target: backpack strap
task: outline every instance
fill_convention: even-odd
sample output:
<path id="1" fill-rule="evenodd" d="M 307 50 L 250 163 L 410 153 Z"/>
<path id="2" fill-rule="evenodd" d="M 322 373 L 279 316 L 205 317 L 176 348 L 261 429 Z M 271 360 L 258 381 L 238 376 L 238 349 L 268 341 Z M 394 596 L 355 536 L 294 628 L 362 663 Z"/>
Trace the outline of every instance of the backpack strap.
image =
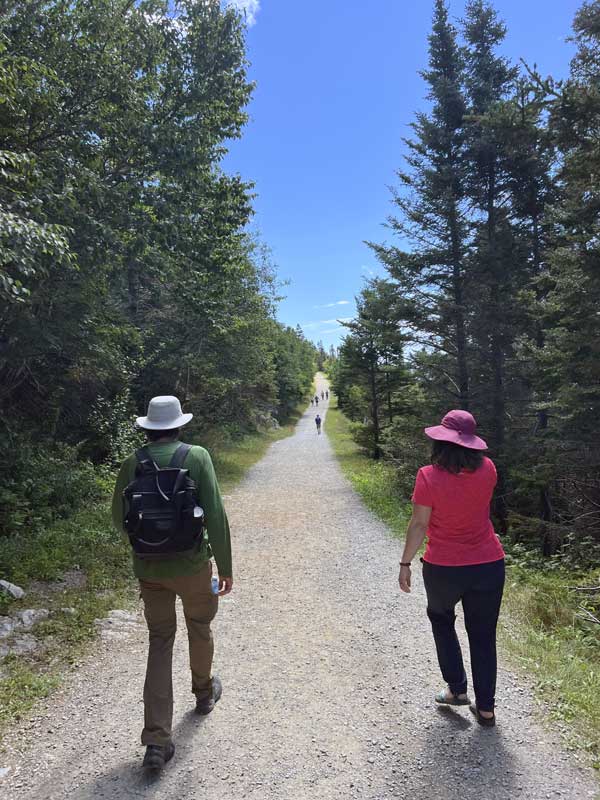
<path id="1" fill-rule="evenodd" d="M 152 458 L 149 452 L 146 447 L 144 447 L 137 450 L 135 454 L 138 464 L 141 464 L 145 462 L 148 463 L 148 462 L 154 466 L 155 470 L 158 470 L 158 467 Z"/>
<path id="2" fill-rule="evenodd" d="M 186 458 L 188 454 L 192 447 L 192 445 L 181 443 L 178 447 L 173 455 L 168 467 L 182 469 Z"/>

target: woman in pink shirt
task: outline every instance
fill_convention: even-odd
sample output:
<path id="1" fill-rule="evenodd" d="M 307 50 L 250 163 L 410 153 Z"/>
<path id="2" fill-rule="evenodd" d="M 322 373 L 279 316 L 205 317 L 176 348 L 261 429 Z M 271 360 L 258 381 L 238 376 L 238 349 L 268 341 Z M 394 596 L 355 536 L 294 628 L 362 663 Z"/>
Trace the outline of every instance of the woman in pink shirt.
<path id="1" fill-rule="evenodd" d="M 476 425 L 474 417 L 466 411 L 452 410 L 443 418 L 441 425 L 425 429 L 426 436 L 434 440 L 431 464 L 418 470 L 413 497 L 413 514 L 408 527 L 403 555 L 400 564 L 399 584 L 402 591 L 411 592 L 411 563 L 427 535 L 427 544 L 423 559 L 423 576 L 427 597 L 427 613 L 431 622 L 440 668 L 448 687 L 436 696 L 436 702 L 449 705 L 469 705 L 481 725 L 495 725 L 494 709 L 497 665 L 496 648 L 496 629 L 505 579 L 504 552 L 490 519 L 490 504 L 497 479 L 495 465 L 482 452 L 488 448 L 485 441 L 475 435 Z M 471 704 L 467 694 L 467 680 L 460 646 L 455 630 L 455 607 L 460 600 L 462 604 L 470 651 L 475 703 Z"/>

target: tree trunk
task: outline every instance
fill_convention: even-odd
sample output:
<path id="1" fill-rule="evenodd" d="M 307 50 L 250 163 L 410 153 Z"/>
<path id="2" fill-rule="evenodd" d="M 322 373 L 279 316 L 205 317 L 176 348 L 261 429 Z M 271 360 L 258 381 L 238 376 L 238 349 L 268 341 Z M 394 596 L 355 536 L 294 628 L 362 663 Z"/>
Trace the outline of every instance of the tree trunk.
<path id="1" fill-rule="evenodd" d="M 379 444 L 380 438 L 379 401 L 378 403 L 376 380 L 376 371 L 377 367 L 376 362 L 372 361 L 370 367 L 371 412 L 373 427 L 373 456 L 374 460 L 379 460 L 381 453 Z"/>
<path id="2" fill-rule="evenodd" d="M 487 217 L 488 261 L 491 282 L 490 301 L 490 323 L 491 327 L 490 346 L 490 360 L 492 372 L 492 410 L 493 444 L 497 461 L 498 480 L 494 508 L 502 533 L 506 534 L 508 530 L 508 512 L 506 500 L 506 471 L 504 463 L 505 425 L 504 366 L 503 313 L 501 306 L 501 294 L 500 275 L 501 267 L 498 263 L 498 256 L 496 250 L 496 181 L 495 166 L 492 154 L 489 169 L 487 200 Z"/>
<path id="3" fill-rule="evenodd" d="M 453 276 L 454 314 L 456 337 L 458 382 L 460 395 L 459 399 L 460 407 L 465 410 L 469 410 L 469 379 L 466 336 L 464 312 L 463 277 L 461 250 L 458 233 L 457 216 L 455 200 L 453 198 L 450 216 L 450 226 L 452 261 Z"/>
<path id="4" fill-rule="evenodd" d="M 388 415 L 388 419 L 391 425 L 393 421 L 393 417 L 392 398 L 390 386 L 390 376 L 388 372 L 386 372 L 386 391 L 387 397 Z"/>
<path id="5" fill-rule="evenodd" d="M 540 522 L 539 535 L 541 548 L 543 556 L 550 556 L 554 554 L 560 545 L 559 539 L 547 523 L 552 521 L 553 513 L 550 491 L 550 487 L 546 484 L 540 488 L 539 501 L 539 510 Z M 541 249 L 539 221 L 538 215 L 535 211 L 532 215 L 532 251 L 534 274 L 539 276 L 541 268 Z M 545 347 L 545 337 L 542 325 L 536 320 L 535 327 L 535 336 L 537 348 L 541 349 Z M 548 427 L 548 411 L 540 408 L 537 412 L 538 423 L 536 429 L 545 431 Z M 538 304 L 542 299 L 542 293 L 538 288 L 537 295 Z"/>
<path id="6" fill-rule="evenodd" d="M 134 319 L 137 315 L 139 304 L 139 288 L 140 284 L 139 277 L 139 266 L 137 261 L 133 256 L 128 262 L 127 272 L 128 288 L 128 308 L 132 319 Z"/>
<path id="7" fill-rule="evenodd" d="M 495 205 L 496 191 L 495 168 L 493 162 L 490 166 L 487 202 L 487 214 L 488 262 L 491 283 L 490 298 L 490 323 L 491 327 L 490 344 L 490 357 L 492 372 L 493 395 L 492 400 L 492 417 L 494 432 L 494 443 L 498 455 L 503 450 L 505 435 L 504 360 L 502 326 L 502 319 L 500 275 L 501 267 L 498 263 L 498 256 L 496 250 L 496 210 Z"/>

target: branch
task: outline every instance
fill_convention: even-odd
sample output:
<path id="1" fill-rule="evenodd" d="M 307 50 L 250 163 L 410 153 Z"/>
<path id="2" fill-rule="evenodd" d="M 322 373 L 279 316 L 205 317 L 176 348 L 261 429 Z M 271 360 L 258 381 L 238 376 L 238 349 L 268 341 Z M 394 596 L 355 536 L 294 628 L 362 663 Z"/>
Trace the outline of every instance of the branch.
<path id="1" fill-rule="evenodd" d="M 585 621 L 600 625 L 600 619 L 590 612 L 589 610 L 582 606 L 579 605 L 580 611 L 576 616 Z"/>

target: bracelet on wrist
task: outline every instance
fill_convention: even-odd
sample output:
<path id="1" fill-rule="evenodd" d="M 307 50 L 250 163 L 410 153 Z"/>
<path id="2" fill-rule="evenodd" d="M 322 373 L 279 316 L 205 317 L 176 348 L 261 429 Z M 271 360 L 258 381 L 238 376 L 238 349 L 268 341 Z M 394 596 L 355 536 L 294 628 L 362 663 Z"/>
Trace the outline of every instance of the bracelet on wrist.
<path id="1" fill-rule="evenodd" d="M 400 562 L 400 566 L 409 567 L 411 567 L 412 562 Z"/>

